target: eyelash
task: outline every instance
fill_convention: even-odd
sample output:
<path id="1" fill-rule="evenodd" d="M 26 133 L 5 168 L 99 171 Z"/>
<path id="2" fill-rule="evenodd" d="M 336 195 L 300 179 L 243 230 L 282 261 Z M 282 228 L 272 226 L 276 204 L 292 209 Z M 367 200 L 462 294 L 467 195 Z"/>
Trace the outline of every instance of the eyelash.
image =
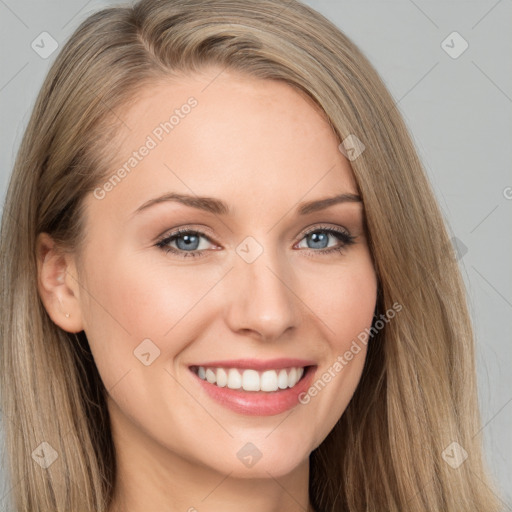
<path id="1" fill-rule="evenodd" d="M 197 235 L 205 237 L 211 242 L 210 238 L 204 232 L 183 228 L 166 235 L 157 241 L 156 246 L 166 253 L 173 253 L 183 258 L 190 257 L 203 257 L 206 250 L 184 251 L 167 245 L 183 235 Z M 320 232 L 333 235 L 341 242 L 341 245 L 325 249 L 316 250 L 314 249 L 307 249 L 307 251 L 324 255 L 330 254 L 336 252 L 341 253 L 347 247 L 354 244 L 356 237 L 345 231 L 323 226 L 318 226 L 304 233 L 303 238 L 313 233 Z"/>

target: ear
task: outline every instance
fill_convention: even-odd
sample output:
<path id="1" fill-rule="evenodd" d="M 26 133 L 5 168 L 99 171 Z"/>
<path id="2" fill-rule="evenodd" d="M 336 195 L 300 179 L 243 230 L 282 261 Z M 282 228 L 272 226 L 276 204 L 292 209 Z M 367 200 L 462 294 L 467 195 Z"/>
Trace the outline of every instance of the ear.
<path id="1" fill-rule="evenodd" d="M 37 236 L 36 251 L 38 274 L 38 291 L 45 308 L 53 322 L 67 332 L 77 333 L 84 330 L 79 293 L 80 289 L 73 255 L 59 250 L 51 237 L 46 233 L 42 233 Z"/>

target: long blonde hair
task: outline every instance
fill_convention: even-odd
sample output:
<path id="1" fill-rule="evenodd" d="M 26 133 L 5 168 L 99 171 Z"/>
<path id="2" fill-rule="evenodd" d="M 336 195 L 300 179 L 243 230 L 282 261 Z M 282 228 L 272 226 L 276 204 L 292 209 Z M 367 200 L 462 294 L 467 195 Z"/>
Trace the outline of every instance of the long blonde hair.
<path id="1" fill-rule="evenodd" d="M 310 501 L 318 512 L 499 511 L 499 504 L 482 459 L 473 338 L 463 284 L 445 225 L 411 138 L 390 94 L 365 56 L 334 24 L 312 9 L 295 0 L 142 0 L 133 6 L 102 9 L 85 20 L 62 49 L 43 84 L 19 150 L 9 186 L 1 226 L 0 265 L 0 389 L 13 501 L 16 512 L 106 511 L 111 504 L 116 468 L 104 388 L 90 352 L 85 333 L 71 334 L 59 329 L 50 319 L 37 292 L 36 236 L 47 231 L 64 249 L 78 252 L 85 241 L 82 201 L 111 171 L 112 145 L 121 114 L 140 88 L 169 76 L 195 72 L 211 64 L 259 78 L 281 80 L 309 95 L 324 112 L 341 143 L 351 135 L 364 143 L 365 151 L 350 162 L 364 203 L 369 243 L 379 281 L 378 308 L 382 313 L 398 302 L 403 309 L 371 339 L 361 381 L 348 407 L 324 442 L 310 454 Z M 45 469 L 35 462 L 33 452 L 46 441 L 59 457 Z M 458 467 L 448 464 L 442 454 L 456 441 L 469 455 Z"/>

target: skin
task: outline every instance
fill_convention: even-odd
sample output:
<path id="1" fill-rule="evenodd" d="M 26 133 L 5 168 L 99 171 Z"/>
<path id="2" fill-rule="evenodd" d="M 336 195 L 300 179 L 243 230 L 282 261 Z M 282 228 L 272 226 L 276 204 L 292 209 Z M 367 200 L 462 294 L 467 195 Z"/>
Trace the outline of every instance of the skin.
<path id="1" fill-rule="evenodd" d="M 360 379 L 366 354 L 365 347 L 307 404 L 273 416 L 248 416 L 226 409 L 204 393 L 189 370 L 190 364 L 218 359 L 296 357 L 316 360 L 318 378 L 348 349 L 357 335 L 371 324 L 376 302 L 377 281 L 364 230 L 362 202 L 342 203 L 301 217 L 294 212 L 299 203 L 343 193 L 358 193 L 349 162 L 338 149 L 339 142 L 320 111 L 306 95 L 281 82 L 256 79 L 214 68 L 192 76 L 147 87 L 123 114 L 122 141 L 117 151 L 120 167 L 172 111 L 194 96 L 199 104 L 102 200 L 87 196 L 86 240 L 82 255 L 59 253 L 46 233 L 38 237 L 39 293 L 52 320 L 67 332 L 85 332 L 106 390 L 118 465 L 115 500 L 111 511 L 189 511 L 302 512 L 308 508 L 309 455 L 327 436 L 348 405 Z M 233 210 L 233 216 L 217 215 L 176 203 L 163 202 L 133 216 L 133 212 L 146 201 L 171 191 L 223 199 Z M 200 257 L 184 257 L 163 251 L 155 245 L 159 237 L 180 227 L 201 230 Z M 343 244 L 331 234 L 323 245 L 315 245 L 305 231 L 316 226 L 345 229 L 357 239 L 340 252 L 321 254 L 325 249 Z M 263 253 L 250 265 L 235 250 L 248 235 L 261 245 Z M 148 337 L 161 353 L 148 367 L 141 363 L 132 352 Z M 250 469 L 239 461 L 237 452 L 250 441 L 263 455 Z"/>

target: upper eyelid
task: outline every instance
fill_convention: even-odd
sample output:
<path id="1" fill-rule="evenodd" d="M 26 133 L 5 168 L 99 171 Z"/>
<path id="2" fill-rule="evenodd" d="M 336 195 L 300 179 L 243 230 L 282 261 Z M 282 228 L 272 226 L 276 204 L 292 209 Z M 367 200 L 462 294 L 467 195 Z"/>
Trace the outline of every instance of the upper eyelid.
<path id="1" fill-rule="evenodd" d="M 197 228 L 190 226 L 181 228 L 177 228 L 159 237 L 157 243 L 163 243 L 171 238 L 175 238 L 188 233 L 193 233 L 209 240 L 213 244 L 218 245 L 211 237 L 208 232 L 212 231 L 205 227 Z M 306 228 L 302 232 L 301 238 L 300 240 L 312 232 L 325 230 L 326 231 L 331 230 L 335 232 L 344 233 L 357 239 L 357 236 L 352 234 L 345 226 L 334 226 L 323 223 L 320 224 L 314 224 Z M 296 237 L 293 237 L 286 241 L 291 241 Z"/>

